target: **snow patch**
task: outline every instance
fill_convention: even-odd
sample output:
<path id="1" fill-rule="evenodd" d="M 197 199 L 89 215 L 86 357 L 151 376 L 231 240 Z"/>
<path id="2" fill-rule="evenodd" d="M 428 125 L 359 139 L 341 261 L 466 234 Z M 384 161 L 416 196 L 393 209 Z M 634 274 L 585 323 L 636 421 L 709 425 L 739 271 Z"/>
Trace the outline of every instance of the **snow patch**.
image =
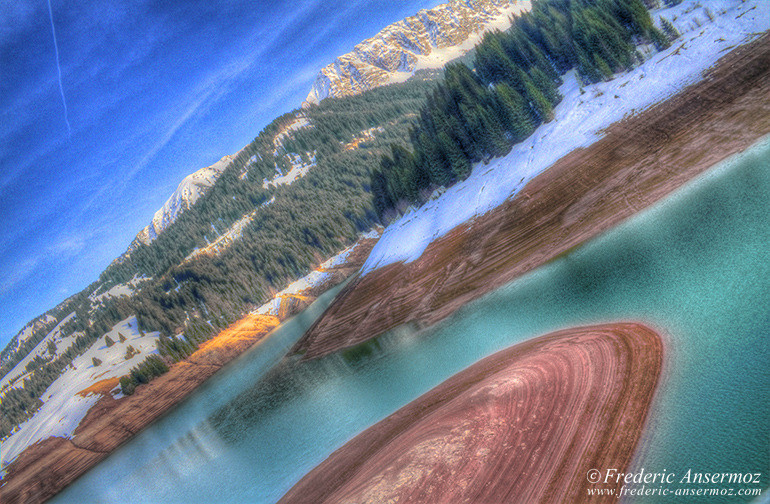
<path id="1" fill-rule="evenodd" d="M 629 72 L 617 75 L 612 81 L 581 87 L 574 71 L 568 72 L 559 90 L 564 98 L 555 109 L 555 120 L 540 126 L 527 140 L 514 146 L 509 154 L 486 165 L 477 164 L 468 179 L 451 187 L 418 209 L 412 209 L 387 228 L 362 268 L 363 274 L 396 262 L 411 262 L 419 258 L 430 243 L 456 227 L 493 209 L 514 196 L 527 182 L 574 149 L 588 146 L 600 138 L 607 127 L 629 115 L 633 115 L 677 93 L 689 85 L 701 80 L 704 72 L 734 46 L 747 43 L 770 27 L 770 2 L 761 1 L 716 0 L 708 4 L 715 20 L 710 23 L 697 1 L 689 0 L 675 7 L 653 11 L 651 15 L 657 23 L 661 14 L 673 23 L 682 35 L 666 50 L 657 53 L 640 66 Z"/>
<path id="2" fill-rule="evenodd" d="M 146 277 L 136 275 L 126 283 L 118 284 L 112 287 L 107 291 L 100 293 L 101 287 L 97 289 L 89 295 L 89 299 L 93 305 L 98 305 L 111 298 L 125 297 L 132 296 L 139 285 L 143 282 L 150 279 Z M 92 311 L 97 307 L 93 306 Z"/>
<path id="3" fill-rule="evenodd" d="M 280 185 L 290 185 L 298 179 L 305 176 L 312 167 L 316 166 L 316 155 L 315 151 L 309 155 L 309 162 L 305 163 L 300 156 L 294 153 L 290 153 L 286 155 L 292 167 L 288 172 L 284 174 L 276 167 L 276 175 L 270 180 L 264 178 L 262 186 L 265 190 L 271 187 L 276 187 Z"/>
<path id="4" fill-rule="evenodd" d="M 39 343 L 0 380 L 0 397 L 9 389 L 21 385 L 27 374 L 26 365 L 38 356 L 50 361 L 59 356 L 69 347 L 77 336 L 73 335 L 66 337 L 61 336 L 61 327 L 75 317 L 75 313 L 73 312 L 59 322 Z M 48 349 L 49 342 L 53 342 L 57 347 L 55 354 L 51 355 Z"/>
<path id="5" fill-rule="evenodd" d="M 90 408 L 98 401 L 101 396 L 93 393 L 83 397 L 77 393 L 102 380 L 119 377 L 128 374 L 131 368 L 136 366 L 151 354 L 157 354 L 156 342 L 160 334 L 156 332 L 143 335 L 139 332 L 136 317 L 132 316 L 116 324 L 111 331 L 102 336 L 83 354 L 75 358 L 58 379 L 53 382 L 41 397 L 43 404 L 33 416 L 14 430 L 12 434 L 2 441 L 2 454 L 0 458 L 0 467 L 4 467 L 13 460 L 25 449 L 36 442 L 55 436 L 71 438 L 75 430 Z M 138 352 L 129 359 L 125 359 L 129 344 Z M 107 335 L 115 342 L 109 347 L 105 346 Z M 100 359 L 101 365 L 93 366 L 93 358 Z M 127 339 L 124 343 L 119 340 L 121 334 Z"/>

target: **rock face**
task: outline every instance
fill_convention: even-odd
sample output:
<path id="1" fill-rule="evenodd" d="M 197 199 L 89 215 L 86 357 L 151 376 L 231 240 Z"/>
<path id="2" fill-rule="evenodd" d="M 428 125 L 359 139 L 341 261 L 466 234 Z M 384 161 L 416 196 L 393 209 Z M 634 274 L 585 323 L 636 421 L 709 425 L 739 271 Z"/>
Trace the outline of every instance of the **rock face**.
<path id="1" fill-rule="evenodd" d="M 570 329 L 515 345 L 474 364 L 354 438 L 308 474 L 284 496 L 280 503 L 342 503 L 371 504 L 387 502 L 474 503 L 541 502 L 614 502 L 616 496 L 592 495 L 592 490 L 618 491 L 623 481 L 591 482 L 586 476 L 592 468 L 617 468 L 621 473 L 628 467 L 640 436 L 660 374 L 663 350 L 659 335 L 641 324 L 625 323 Z"/>
<path id="2" fill-rule="evenodd" d="M 513 0 L 453 0 L 429 10 L 421 10 L 415 15 L 388 26 L 373 37 L 356 45 L 353 51 L 341 56 L 321 70 L 307 98 L 307 102 L 316 103 L 329 96 L 338 97 L 351 95 L 389 83 L 404 81 L 418 68 L 436 68 L 472 48 L 480 39 L 484 32 L 495 28 L 504 29 L 510 26 L 509 17 L 529 9 L 529 2 L 517 2 Z"/>
<path id="3" fill-rule="evenodd" d="M 185 210 L 189 209 L 216 181 L 228 165 L 235 157 L 235 155 L 226 155 L 215 164 L 200 169 L 184 178 L 172 195 L 166 202 L 154 215 L 151 224 L 141 230 L 128 249 L 129 254 L 141 244 L 149 244 Z"/>

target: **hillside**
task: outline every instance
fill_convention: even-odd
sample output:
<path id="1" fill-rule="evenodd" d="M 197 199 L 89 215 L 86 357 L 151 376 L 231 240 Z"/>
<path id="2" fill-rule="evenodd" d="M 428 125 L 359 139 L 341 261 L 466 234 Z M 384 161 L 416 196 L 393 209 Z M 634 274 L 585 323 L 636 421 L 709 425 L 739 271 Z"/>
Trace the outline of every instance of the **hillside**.
<path id="1" fill-rule="evenodd" d="M 242 150 L 188 176 L 121 258 L 110 265 L 92 285 L 32 322 L 3 350 L 0 368 L 0 436 L 4 442 L 3 467 L 32 443 L 54 435 L 70 437 L 96 400 L 96 389 L 116 397 L 129 394 L 201 349 L 211 338 L 246 316 L 284 317 L 301 305 L 303 292 L 338 279 L 336 260 L 326 261 L 382 223 L 393 222 L 365 264 L 363 282 L 423 257 L 426 250 L 465 223 L 509 201 L 526 184 L 560 158 L 603 137 L 607 127 L 659 102 L 697 80 L 719 57 L 768 29 L 767 4 L 724 0 L 710 4 L 711 10 L 691 1 L 649 13 L 638 0 L 601 0 L 605 10 L 575 8 L 572 25 L 563 14 L 568 3 L 537 3 L 506 32 L 495 31 L 519 5 L 499 0 L 472 2 L 453 2 L 391 26 L 350 53 L 374 69 L 356 73 L 377 76 L 354 82 L 347 73 L 334 76 L 351 87 L 324 85 L 311 91 L 315 101 L 277 118 Z M 356 328 L 370 335 L 398 320 L 382 321 L 398 303 L 387 310 L 337 305 L 303 344 L 309 356 L 321 355 L 338 344 L 314 339 L 329 328 L 353 335 L 349 322 L 356 318 Z M 480 38 L 471 68 L 456 63 L 444 71 L 431 69 Z M 401 315 L 418 319 L 434 299 L 411 297 Z M 596 33 L 617 37 L 618 45 L 610 49 L 596 44 Z M 469 255 L 450 246 L 452 257 Z M 548 37 L 563 28 L 562 39 Z M 358 65 L 346 54 L 349 69 Z"/>
<path id="2" fill-rule="evenodd" d="M 173 223 L 180 214 L 194 205 L 197 201 L 216 181 L 228 165 L 235 157 L 235 155 L 227 155 L 213 165 L 199 169 L 185 178 L 165 203 L 154 215 L 151 223 L 139 232 L 135 240 L 129 247 L 128 252 L 135 250 L 141 244 L 149 245 L 164 230 Z"/>
<path id="3" fill-rule="evenodd" d="M 453 0 L 434 8 L 422 10 L 415 15 L 388 26 L 373 37 L 356 45 L 352 51 L 340 56 L 320 71 L 305 102 L 316 104 L 325 98 L 348 96 L 390 83 L 402 82 L 411 76 L 415 70 L 440 67 L 471 49 L 478 43 L 485 32 L 497 29 L 506 30 L 510 25 L 510 17 L 526 12 L 530 7 L 530 1 L 519 2 L 512 0 Z"/>
<path id="4" fill-rule="evenodd" d="M 3 382 L 0 426 L 3 437 L 42 406 L 41 398 L 64 369 L 122 321 L 135 316 L 140 331 L 159 334 L 158 354 L 169 363 L 189 355 L 201 343 L 268 300 L 330 256 L 349 245 L 378 222 L 368 191 L 369 174 L 391 142 L 403 142 L 427 91 L 431 89 L 438 74 L 422 74 L 397 88 L 381 87 L 368 93 L 285 114 L 269 125 L 225 167 L 216 182 L 148 244 L 141 243 L 109 267 L 97 281 L 26 329 L 4 353 L 0 375 L 12 374 Z M 56 324 L 67 345 L 55 355 L 41 351 L 34 370 L 25 371 L 29 353 L 45 347 Z M 348 144 L 364 135 L 368 139 L 351 149 Z"/>

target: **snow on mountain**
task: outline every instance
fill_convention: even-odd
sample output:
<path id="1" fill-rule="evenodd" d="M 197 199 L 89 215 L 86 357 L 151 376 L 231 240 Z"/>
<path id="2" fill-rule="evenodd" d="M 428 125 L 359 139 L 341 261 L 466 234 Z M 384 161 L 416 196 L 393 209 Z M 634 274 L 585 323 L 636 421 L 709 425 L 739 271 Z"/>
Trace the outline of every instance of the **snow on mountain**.
<path id="1" fill-rule="evenodd" d="M 87 389 L 96 384 L 105 384 L 105 388 L 114 390 L 117 386 L 116 379 L 129 373 L 130 369 L 144 361 L 148 355 L 157 353 L 156 342 L 160 334 L 156 332 L 143 335 L 139 332 L 136 318 L 132 316 L 116 324 L 111 331 L 98 339 L 85 353 L 74 359 L 72 363 L 49 387 L 42 396 L 43 405 L 31 418 L 21 424 L 12 434 L 2 441 L 2 455 L 0 459 L 0 467 L 4 467 L 15 458 L 27 447 L 38 441 L 54 436 L 71 438 L 77 426 L 89 410 L 101 398 L 101 393 Z M 115 342 L 108 347 L 106 341 L 107 335 Z M 100 361 L 99 366 L 94 366 L 94 357 Z M 127 339 L 123 342 L 119 341 L 121 333 Z M 129 352 L 129 346 L 134 348 L 134 352 Z"/>
<path id="2" fill-rule="evenodd" d="M 539 127 L 527 140 L 514 146 L 510 153 L 489 163 L 476 165 L 468 179 L 451 187 L 419 208 L 411 210 L 387 228 L 362 268 L 363 274 L 392 263 L 413 261 L 420 257 L 429 244 L 455 227 L 491 210 L 513 197 L 527 182 L 574 149 L 590 145 L 602 136 L 602 131 L 625 116 L 634 114 L 669 97 L 702 78 L 704 72 L 729 50 L 752 40 L 770 27 L 770 3 L 765 0 L 715 0 L 704 6 L 696 0 L 686 0 L 675 7 L 651 11 L 652 19 L 659 24 L 661 15 L 673 23 L 682 35 L 667 50 L 659 52 L 634 70 L 616 75 L 613 80 L 581 87 L 574 70 L 567 74 L 559 91 L 564 97 L 555 109 L 555 119 Z"/>
<path id="3" fill-rule="evenodd" d="M 27 375 L 26 366 L 36 357 L 44 358 L 49 361 L 61 355 L 74 341 L 76 336 L 72 335 L 65 337 L 61 335 L 61 327 L 75 317 L 75 313 L 73 312 L 63 319 L 20 361 L 0 380 L 0 398 L 5 393 L 7 388 L 13 388 L 22 382 Z M 48 345 L 50 343 L 56 344 L 56 350 L 53 355 L 49 352 Z M 43 320 L 50 321 L 54 317 L 46 316 Z"/>
<path id="4" fill-rule="evenodd" d="M 137 234 L 136 238 L 129 248 L 129 253 L 137 248 L 140 243 L 149 244 L 164 230 L 185 210 L 189 209 L 216 181 L 236 155 L 227 155 L 214 164 L 200 169 L 184 178 L 177 188 L 161 208 L 155 213 L 151 223 Z"/>
<path id="5" fill-rule="evenodd" d="M 41 328 L 55 319 L 50 314 L 45 314 L 29 322 L 9 343 L 4 351 L 3 362 L 13 356 L 28 339 L 32 336 L 34 332 Z"/>
<path id="6" fill-rule="evenodd" d="M 267 189 L 271 187 L 276 187 L 280 185 L 290 185 L 297 179 L 305 176 L 310 169 L 316 165 L 315 151 L 312 153 L 308 153 L 309 161 L 305 162 L 300 155 L 293 153 L 286 154 L 285 156 L 291 167 L 284 175 L 280 169 L 276 167 L 276 175 L 271 179 L 263 179 L 263 188 Z"/>
<path id="7" fill-rule="evenodd" d="M 415 15 L 390 25 L 371 38 L 356 45 L 352 51 L 339 57 L 320 71 L 306 100 L 309 103 L 317 103 L 328 96 L 337 97 L 351 95 L 389 83 L 402 82 L 411 76 L 414 71 L 423 68 L 439 68 L 452 59 L 460 56 L 475 46 L 487 30 L 506 29 L 510 26 L 510 16 L 521 14 L 531 8 L 530 1 L 502 0 L 452 0 L 434 8 L 421 10 Z"/>
<path id="8" fill-rule="evenodd" d="M 194 249 L 183 261 L 184 263 L 202 255 L 209 255 L 214 256 L 220 254 L 237 240 L 241 239 L 244 228 L 252 222 L 260 208 L 263 208 L 275 202 L 275 195 L 271 199 L 260 204 L 259 208 L 244 216 L 233 224 L 213 242 L 209 243 L 206 247 Z"/>
<path id="9" fill-rule="evenodd" d="M 114 298 L 132 296 L 139 286 L 144 282 L 151 279 L 143 276 L 135 275 L 132 279 L 125 283 L 118 284 L 103 292 L 102 293 L 103 288 L 101 285 L 88 296 L 92 306 L 91 310 L 92 312 L 104 304 L 105 301 Z"/>

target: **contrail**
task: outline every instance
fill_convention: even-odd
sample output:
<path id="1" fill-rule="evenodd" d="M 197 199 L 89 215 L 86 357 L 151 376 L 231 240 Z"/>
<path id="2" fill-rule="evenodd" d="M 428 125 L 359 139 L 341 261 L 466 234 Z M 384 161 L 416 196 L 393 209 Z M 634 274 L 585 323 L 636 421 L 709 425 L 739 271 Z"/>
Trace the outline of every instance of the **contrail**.
<path id="1" fill-rule="evenodd" d="M 57 41 L 53 18 L 51 4 L 50 0 L 47 0 L 49 13 L 55 50 L 56 62 L 58 73 L 58 79 L 61 97 L 64 109 L 64 116 L 68 131 L 68 135 L 71 136 L 71 130 L 70 123 L 68 119 L 68 112 L 65 95 L 63 90 L 61 69 L 60 67 L 58 46 Z"/>

